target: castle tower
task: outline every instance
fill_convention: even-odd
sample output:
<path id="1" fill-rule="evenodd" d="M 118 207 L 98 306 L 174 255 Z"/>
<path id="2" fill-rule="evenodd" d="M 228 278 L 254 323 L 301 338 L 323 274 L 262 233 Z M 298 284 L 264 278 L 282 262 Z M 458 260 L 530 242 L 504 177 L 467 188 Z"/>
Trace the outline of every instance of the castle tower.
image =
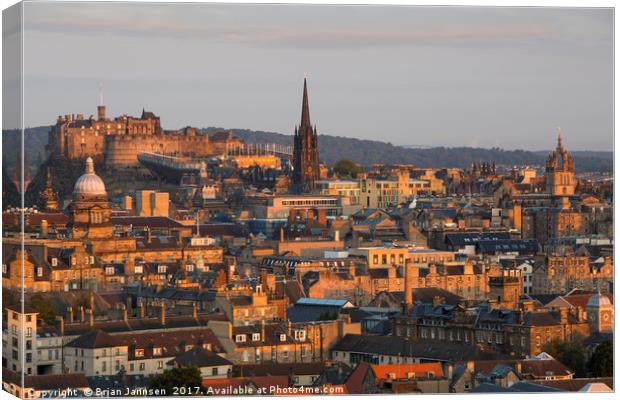
<path id="1" fill-rule="evenodd" d="M 319 169 L 318 144 L 316 127 L 312 128 L 310 120 L 308 96 L 306 79 L 304 79 L 304 84 L 301 121 L 300 126 L 295 128 L 293 162 L 294 169 L 292 178 L 292 182 L 299 190 L 307 192 L 314 189 L 315 181 L 319 179 Z"/>
<path id="2" fill-rule="evenodd" d="M 564 149 L 560 132 L 558 132 L 558 136 L 556 149 L 550 154 L 546 162 L 545 174 L 546 190 L 548 194 L 565 198 L 570 195 L 574 195 L 576 185 L 574 175 L 574 161 L 569 152 Z"/>
<path id="3" fill-rule="evenodd" d="M 110 208 L 107 194 L 104 182 L 99 176 L 95 174 L 93 158 L 89 157 L 86 161 L 85 173 L 79 177 L 74 186 L 72 203 L 69 208 L 70 212 L 69 225 L 73 238 L 108 238 L 112 237 L 112 226 L 110 223 Z"/>
<path id="4" fill-rule="evenodd" d="M 104 104 L 103 97 L 103 89 L 101 85 L 100 87 L 100 97 L 99 104 L 97 108 L 98 114 L 98 120 L 101 121 L 105 120 L 106 116 L 106 108 Z"/>
<path id="5" fill-rule="evenodd" d="M 53 190 L 51 169 L 48 166 L 47 172 L 47 176 L 46 185 L 44 189 L 40 195 L 42 200 L 44 204 L 44 208 L 49 211 L 56 211 L 58 208 L 58 199 L 57 195 Z"/>

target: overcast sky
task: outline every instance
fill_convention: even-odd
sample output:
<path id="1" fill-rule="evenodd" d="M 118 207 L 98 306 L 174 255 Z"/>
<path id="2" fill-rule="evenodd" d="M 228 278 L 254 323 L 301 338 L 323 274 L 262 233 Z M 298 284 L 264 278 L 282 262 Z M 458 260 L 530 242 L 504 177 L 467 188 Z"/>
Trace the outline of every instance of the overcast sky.
<path id="1" fill-rule="evenodd" d="M 395 7 L 268 5 L 25 3 L 25 121 L 29 127 L 53 123 L 57 115 L 71 113 L 95 114 L 102 82 L 108 115 L 139 115 L 143 107 L 158 114 L 165 128 L 217 126 L 292 133 L 299 120 L 304 75 L 308 77 L 311 119 L 321 134 L 381 140 L 404 145 L 432 145 L 544 149 L 554 148 L 557 127 L 561 127 L 568 149 L 611 150 L 613 136 L 613 14 L 612 9 Z"/>

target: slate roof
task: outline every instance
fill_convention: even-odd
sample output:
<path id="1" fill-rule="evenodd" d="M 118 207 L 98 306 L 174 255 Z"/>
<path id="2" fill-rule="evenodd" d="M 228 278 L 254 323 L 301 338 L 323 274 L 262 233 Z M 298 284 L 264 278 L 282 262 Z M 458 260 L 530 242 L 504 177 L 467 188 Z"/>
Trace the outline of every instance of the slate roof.
<path id="1" fill-rule="evenodd" d="M 434 360 L 458 361 L 480 359 L 491 359 L 504 357 L 509 358 L 505 355 L 493 352 L 488 352 L 468 345 L 464 345 L 456 343 L 448 343 L 444 341 L 426 340 L 421 340 L 411 341 L 401 337 L 389 336 L 380 336 L 353 334 L 346 334 L 332 349 L 332 351 L 343 351 L 355 353 L 370 354 L 407 357 L 408 356 Z"/>
<path id="2" fill-rule="evenodd" d="M 71 341 L 64 346 L 68 347 L 72 347 L 93 349 L 113 347 L 123 345 L 118 340 L 111 335 L 107 333 L 100 330 L 91 330 L 85 334 Z"/>
<path id="3" fill-rule="evenodd" d="M 479 240 L 476 245 L 476 251 L 482 253 L 510 252 L 529 253 L 535 253 L 540 251 L 540 245 L 536 239 L 524 239 L 522 240 Z"/>
<path id="4" fill-rule="evenodd" d="M 232 365 L 233 363 L 215 353 L 215 352 L 206 350 L 200 347 L 195 347 L 177 356 L 172 360 L 169 363 L 182 366 L 194 365 L 198 367 L 220 366 L 225 365 Z"/>
<path id="5" fill-rule="evenodd" d="M 474 245 L 481 241 L 491 241 L 495 240 L 497 241 L 510 240 L 510 232 L 461 232 L 459 233 L 450 233 L 446 234 L 445 239 L 446 243 L 456 247 L 457 246 Z"/>

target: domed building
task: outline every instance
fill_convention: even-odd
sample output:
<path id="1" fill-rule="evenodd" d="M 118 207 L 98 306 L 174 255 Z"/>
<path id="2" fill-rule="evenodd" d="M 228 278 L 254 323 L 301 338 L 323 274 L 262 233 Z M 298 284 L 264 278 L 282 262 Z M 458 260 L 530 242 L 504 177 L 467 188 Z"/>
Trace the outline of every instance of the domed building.
<path id="1" fill-rule="evenodd" d="M 613 311 L 614 313 L 613 305 L 607 295 L 600 292 L 590 297 L 586 305 L 586 309 L 590 326 L 590 330 L 592 333 L 597 332 L 605 333 L 606 332 L 613 332 Z"/>
<path id="2" fill-rule="evenodd" d="M 85 164 L 85 173 L 79 177 L 74 186 L 72 203 L 69 207 L 70 216 L 69 223 L 71 234 L 74 239 L 85 238 L 103 238 L 112 236 L 112 227 L 110 223 L 110 208 L 106 189 L 103 181 L 95 172 L 93 159 L 88 157 Z"/>

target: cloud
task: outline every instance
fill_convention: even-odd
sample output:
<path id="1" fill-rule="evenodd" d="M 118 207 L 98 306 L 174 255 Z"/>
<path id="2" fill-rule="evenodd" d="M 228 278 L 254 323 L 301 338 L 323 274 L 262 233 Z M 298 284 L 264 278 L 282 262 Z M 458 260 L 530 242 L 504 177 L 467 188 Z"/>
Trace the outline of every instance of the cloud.
<path id="1" fill-rule="evenodd" d="M 338 15 L 343 9 L 311 7 L 312 12 L 303 24 L 296 24 L 300 17 L 288 22 L 286 18 L 293 8 L 262 7 L 262 18 L 249 18 L 247 9 L 235 6 L 199 7 L 188 5 L 162 5 L 146 8 L 139 5 L 110 4 L 104 5 L 72 5 L 71 12 L 59 5 L 54 7 L 46 6 L 32 11 L 26 21 L 26 30 L 69 35 L 109 35 L 129 37 L 176 39 L 191 40 L 251 47 L 323 49 L 351 49 L 384 46 L 427 46 L 474 45 L 489 43 L 518 44 L 530 40 L 536 40 L 550 35 L 550 25 L 538 22 L 516 21 L 502 21 L 497 18 L 476 19 L 467 23 L 438 19 L 436 23 L 430 23 L 417 12 L 413 12 L 409 21 L 401 19 L 395 24 L 373 21 L 369 25 L 364 24 L 366 16 L 354 14 L 350 20 L 339 23 Z M 307 24 L 320 10 L 329 19 L 321 24 Z M 390 11 L 397 18 L 398 10 L 388 7 L 380 11 Z M 363 23 L 354 23 L 356 17 Z"/>

